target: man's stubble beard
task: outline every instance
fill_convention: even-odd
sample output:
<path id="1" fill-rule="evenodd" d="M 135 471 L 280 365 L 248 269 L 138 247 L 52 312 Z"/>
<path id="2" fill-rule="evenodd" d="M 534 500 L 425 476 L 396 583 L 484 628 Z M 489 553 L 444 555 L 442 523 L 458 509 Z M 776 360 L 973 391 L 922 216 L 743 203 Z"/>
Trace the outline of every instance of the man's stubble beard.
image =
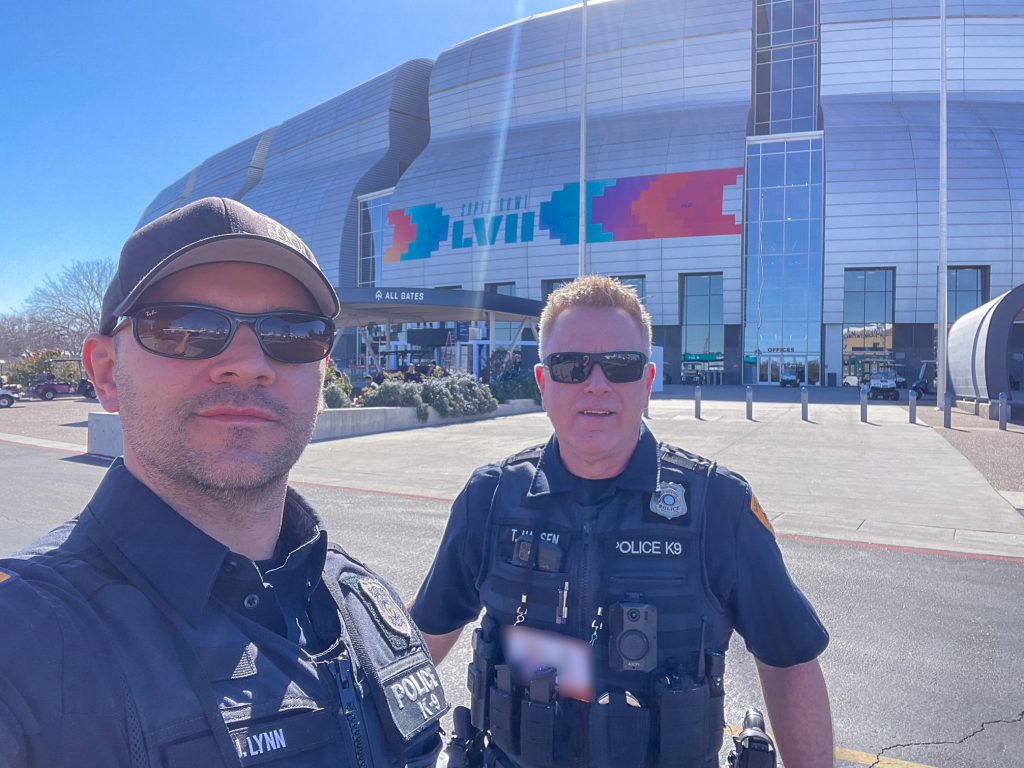
<path id="1" fill-rule="evenodd" d="M 156 420 L 144 408 L 145 397 L 136 389 L 131 376 L 117 371 L 118 397 L 125 441 L 148 473 L 174 489 L 187 494 L 199 494 L 214 502 L 237 502 L 239 514 L 244 516 L 247 503 L 279 490 L 310 439 L 317 415 L 316 409 L 307 416 L 297 414 L 256 387 L 246 390 L 221 384 L 216 391 L 190 398 L 171 412 L 160 411 L 162 418 Z M 189 423 L 197 418 L 195 411 L 217 405 L 240 407 L 258 407 L 272 413 L 284 429 L 275 444 L 267 448 L 250 447 L 263 427 L 231 427 L 220 447 L 198 449 L 189 443 Z"/>

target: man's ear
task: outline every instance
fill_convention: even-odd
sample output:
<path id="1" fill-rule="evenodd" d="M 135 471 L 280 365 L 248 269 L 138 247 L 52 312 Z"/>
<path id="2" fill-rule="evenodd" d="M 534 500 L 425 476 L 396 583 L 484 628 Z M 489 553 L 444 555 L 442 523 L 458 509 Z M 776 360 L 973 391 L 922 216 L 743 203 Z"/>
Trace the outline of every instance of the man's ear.
<path id="1" fill-rule="evenodd" d="M 116 355 L 116 343 L 113 337 L 95 333 L 88 336 L 83 345 L 83 363 L 95 388 L 98 399 L 106 411 L 113 413 L 119 410 L 118 394 L 115 377 Z"/>
<path id="2" fill-rule="evenodd" d="M 544 374 L 544 367 L 542 363 L 537 363 L 534 367 L 534 374 L 542 399 L 544 394 L 546 384 L 546 380 Z"/>

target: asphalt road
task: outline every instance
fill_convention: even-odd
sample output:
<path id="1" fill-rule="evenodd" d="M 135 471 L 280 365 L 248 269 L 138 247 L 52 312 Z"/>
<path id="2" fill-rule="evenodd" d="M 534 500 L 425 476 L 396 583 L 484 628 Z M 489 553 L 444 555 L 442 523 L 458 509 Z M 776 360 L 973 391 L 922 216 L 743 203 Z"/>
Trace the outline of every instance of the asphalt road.
<path id="1" fill-rule="evenodd" d="M 1006 558 L 906 551 L 902 549 L 784 537 L 780 542 L 794 576 L 818 608 L 833 637 L 822 659 L 832 698 L 839 766 L 975 768 L 1019 766 L 1024 762 L 1024 561 Z M 320 508 L 332 537 L 357 558 L 377 569 L 405 595 L 412 596 L 428 566 L 447 517 L 446 503 L 390 493 L 368 493 L 301 483 L 298 488 Z M 0 553 L 7 553 L 75 513 L 87 500 L 103 472 L 103 464 L 57 450 L 0 443 Z M 729 654 L 727 721 L 737 725 L 747 705 L 760 701 L 752 660 L 737 637 Z M 440 670 L 452 702 L 465 703 L 464 672 L 469 653 L 464 637 Z"/>

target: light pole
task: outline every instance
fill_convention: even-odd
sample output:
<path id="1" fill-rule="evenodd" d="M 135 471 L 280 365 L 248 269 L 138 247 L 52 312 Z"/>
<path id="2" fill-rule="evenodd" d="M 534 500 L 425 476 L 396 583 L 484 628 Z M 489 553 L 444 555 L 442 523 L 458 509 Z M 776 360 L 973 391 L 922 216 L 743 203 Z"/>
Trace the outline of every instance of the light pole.
<path id="1" fill-rule="evenodd" d="M 945 398 L 947 375 L 947 239 L 947 191 L 948 179 L 947 156 L 947 121 L 946 64 L 947 60 L 946 43 L 946 0 L 940 0 L 940 72 L 939 95 L 939 146 L 938 209 L 939 213 L 938 228 L 939 240 L 937 286 L 938 311 L 937 324 L 937 371 L 936 404 L 941 408 Z"/>
<path id="2" fill-rule="evenodd" d="M 587 125 L 588 58 L 588 42 L 587 23 L 588 9 L 587 0 L 583 0 L 581 12 L 581 56 L 580 60 L 581 72 L 580 101 L 579 180 L 579 212 L 578 216 L 579 230 L 579 236 L 578 276 L 582 277 L 586 272 L 586 242 L 587 216 L 586 171 Z"/>

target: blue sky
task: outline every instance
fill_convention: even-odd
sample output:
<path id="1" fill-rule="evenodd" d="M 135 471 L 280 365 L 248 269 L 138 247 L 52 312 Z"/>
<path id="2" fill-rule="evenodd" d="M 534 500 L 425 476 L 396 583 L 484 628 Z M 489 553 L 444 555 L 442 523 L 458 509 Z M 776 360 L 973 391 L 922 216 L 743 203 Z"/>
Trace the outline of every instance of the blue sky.
<path id="1" fill-rule="evenodd" d="M 214 153 L 324 101 L 413 57 L 435 58 L 444 49 L 494 27 L 533 14 L 573 4 L 571 0 L 220 0 L 54 2 L 0 3 L 0 94 L 4 107 L 0 135 L 0 313 L 18 308 L 47 273 L 56 276 L 63 265 L 73 260 L 114 257 L 155 194 Z"/>

